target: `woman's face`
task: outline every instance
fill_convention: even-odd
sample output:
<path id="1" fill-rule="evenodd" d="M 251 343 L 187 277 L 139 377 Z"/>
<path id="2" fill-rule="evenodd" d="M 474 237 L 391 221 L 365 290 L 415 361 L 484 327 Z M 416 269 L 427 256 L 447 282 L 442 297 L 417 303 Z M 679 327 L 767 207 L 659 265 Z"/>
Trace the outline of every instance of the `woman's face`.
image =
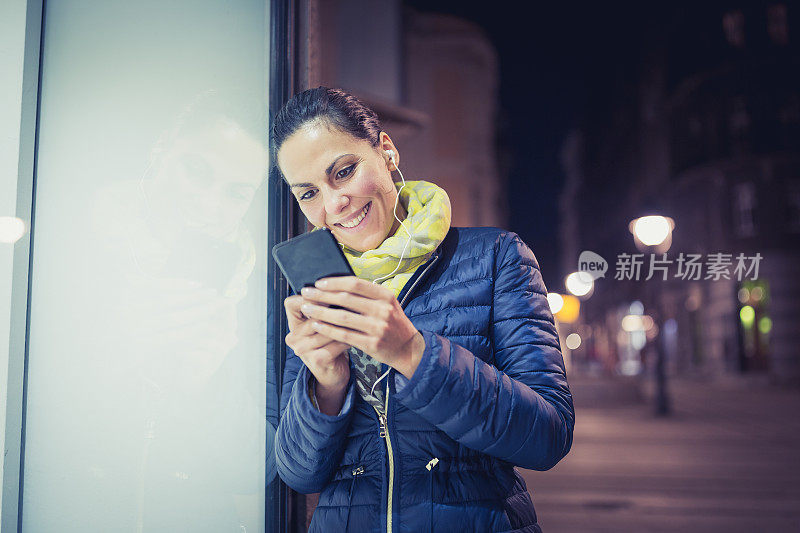
<path id="1" fill-rule="evenodd" d="M 362 252 L 376 248 L 400 226 L 393 214 L 397 191 L 392 180 L 390 170 L 395 168 L 382 154 L 383 150 L 394 150 L 396 163 L 399 155 L 391 140 L 385 132 L 381 132 L 378 146 L 373 147 L 366 141 L 320 122 L 300 128 L 285 141 L 278 152 L 278 164 L 305 216 L 314 226 L 329 228 L 339 242 L 354 250 Z M 397 213 L 401 221 L 406 216 L 402 205 L 398 202 Z"/>
<path id="2" fill-rule="evenodd" d="M 182 136 L 173 142 L 155 172 L 152 187 L 156 192 L 153 196 L 160 199 L 175 199 L 162 208 L 165 212 L 178 217 L 178 224 L 194 228 L 213 237 L 224 238 L 239 225 L 265 175 L 267 156 L 260 142 L 253 139 L 239 126 L 232 122 L 212 124 L 206 129 Z"/>

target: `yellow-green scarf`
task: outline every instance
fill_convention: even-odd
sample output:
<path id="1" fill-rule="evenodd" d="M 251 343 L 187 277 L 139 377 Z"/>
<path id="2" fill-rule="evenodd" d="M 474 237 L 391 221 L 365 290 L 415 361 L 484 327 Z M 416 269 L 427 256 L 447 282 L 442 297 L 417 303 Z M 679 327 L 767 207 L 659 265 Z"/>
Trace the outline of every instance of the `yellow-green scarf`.
<path id="1" fill-rule="evenodd" d="M 375 249 L 359 252 L 342 245 L 344 253 L 357 277 L 371 281 L 379 280 L 379 284 L 393 291 L 398 296 L 406 282 L 410 279 L 417 267 L 425 263 L 443 240 L 449 230 L 451 221 L 451 205 L 447 193 L 440 187 L 432 183 L 421 181 L 407 181 L 403 188 L 401 183 L 394 183 L 399 191 L 400 201 L 408 214 L 396 232 Z M 409 234 L 406 228 L 411 232 L 411 239 L 409 243 Z M 400 259 L 404 248 L 403 259 Z"/>

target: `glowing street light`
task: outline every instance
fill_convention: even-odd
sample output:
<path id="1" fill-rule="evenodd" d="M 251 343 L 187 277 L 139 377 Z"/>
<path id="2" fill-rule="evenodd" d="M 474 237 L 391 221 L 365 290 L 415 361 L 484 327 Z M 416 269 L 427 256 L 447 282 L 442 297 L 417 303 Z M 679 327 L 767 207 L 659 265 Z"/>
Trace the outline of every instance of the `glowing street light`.
<path id="1" fill-rule="evenodd" d="M 646 331 L 651 330 L 654 326 L 654 321 L 652 317 L 648 315 L 640 315 L 630 314 L 623 317 L 621 323 L 622 329 L 627 332 L 642 331 Z"/>
<path id="2" fill-rule="evenodd" d="M 593 288 L 593 279 L 588 274 L 581 272 L 573 272 L 566 277 L 565 282 L 565 286 L 569 292 L 576 296 L 586 296 Z"/>
<path id="3" fill-rule="evenodd" d="M 575 350 L 579 348 L 581 344 L 582 340 L 578 333 L 571 333 L 566 337 L 565 342 L 566 346 L 571 350 Z"/>
<path id="4" fill-rule="evenodd" d="M 634 219 L 629 224 L 629 230 L 634 236 L 637 248 L 649 247 L 654 253 L 663 253 L 667 251 L 671 245 L 672 239 L 672 232 L 675 226 L 673 219 L 659 215 L 649 215 Z"/>
<path id="5" fill-rule="evenodd" d="M 669 219 L 665 217 L 656 215 L 641 217 L 633 221 L 633 232 L 645 245 L 654 246 L 661 244 L 667 238 L 673 227 Z"/>
<path id="6" fill-rule="evenodd" d="M 547 298 L 551 311 L 554 315 L 558 313 L 562 308 L 564 304 L 564 299 L 561 294 L 551 292 L 547 294 Z"/>
<path id="7" fill-rule="evenodd" d="M 562 305 L 558 312 L 554 313 L 555 318 L 561 323 L 568 324 L 574 323 L 578 320 L 580 313 L 580 300 L 576 297 L 570 294 L 566 294 L 564 295 L 560 295 L 562 299 Z"/>
<path id="8" fill-rule="evenodd" d="M 629 231 L 633 234 L 636 247 L 639 251 L 665 255 L 672 243 L 672 233 L 675 227 L 673 219 L 661 215 L 650 214 L 632 220 L 629 224 Z M 670 413 L 670 405 L 667 387 L 666 356 L 662 343 L 655 341 L 656 361 L 655 367 L 656 385 L 656 413 L 663 416 Z M 660 330 L 659 324 L 650 316 L 646 321 L 644 316 L 636 317 L 629 315 L 624 322 L 623 329 L 645 330 L 647 340 L 655 340 Z M 657 295 L 653 292 L 655 287 L 651 284 L 647 286 L 648 302 L 653 304 L 657 321 L 662 322 L 665 318 Z"/>
<path id="9" fill-rule="evenodd" d="M 640 315 L 626 315 L 621 322 L 621 326 L 624 331 L 628 332 L 641 331 L 645 330 L 644 329 Z"/>

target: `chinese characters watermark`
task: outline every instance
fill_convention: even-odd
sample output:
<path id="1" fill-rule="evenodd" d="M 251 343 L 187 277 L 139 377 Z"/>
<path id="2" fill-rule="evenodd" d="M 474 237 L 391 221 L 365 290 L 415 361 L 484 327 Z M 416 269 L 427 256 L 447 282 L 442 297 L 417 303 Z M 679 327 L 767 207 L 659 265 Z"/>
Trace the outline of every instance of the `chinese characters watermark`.
<path id="1" fill-rule="evenodd" d="M 685 280 L 706 280 L 735 279 L 739 281 L 746 279 L 757 280 L 762 257 L 760 253 L 750 256 L 740 253 L 734 258 L 732 253 L 717 252 L 705 255 L 681 252 L 676 259 L 668 259 L 666 253 L 660 254 L 634 254 L 622 253 L 617 256 L 614 280 L 649 280 L 654 278 L 666 281 L 670 277 Z M 604 259 L 594 252 L 583 251 L 579 259 L 578 270 L 587 274 L 594 279 L 604 276 L 609 266 Z"/>

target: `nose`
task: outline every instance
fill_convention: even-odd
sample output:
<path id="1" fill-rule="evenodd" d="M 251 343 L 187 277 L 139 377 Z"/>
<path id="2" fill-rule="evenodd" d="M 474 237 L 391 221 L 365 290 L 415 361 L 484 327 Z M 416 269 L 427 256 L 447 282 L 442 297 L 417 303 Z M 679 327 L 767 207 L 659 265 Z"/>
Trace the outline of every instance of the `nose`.
<path id="1" fill-rule="evenodd" d="M 326 212 L 330 215 L 336 215 L 342 212 L 349 204 L 349 197 L 340 191 L 330 190 L 324 200 Z"/>

